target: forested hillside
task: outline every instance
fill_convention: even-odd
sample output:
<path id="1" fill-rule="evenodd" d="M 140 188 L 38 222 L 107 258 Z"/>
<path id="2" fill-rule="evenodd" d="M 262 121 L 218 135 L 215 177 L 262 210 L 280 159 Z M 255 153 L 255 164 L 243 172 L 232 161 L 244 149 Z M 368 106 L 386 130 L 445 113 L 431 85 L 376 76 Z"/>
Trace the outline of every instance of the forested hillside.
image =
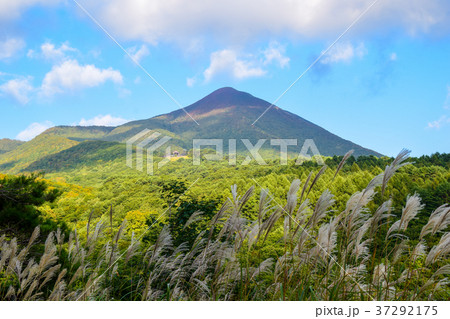
<path id="1" fill-rule="evenodd" d="M 22 144 L 11 151 L 0 155 L 0 172 L 17 173 L 21 172 L 22 170 L 35 161 L 48 155 L 58 153 L 63 150 L 78 144 L 78 142 L 57 136 L 43 134 L 26 143 Z"/>
<path id="2" fill-rule="evenodd" d="M 99 156 L 105 150 L 123 151 L 119 144 L 89 141 L 73 146 L 95 150 L 99 157 L 89 157 L 90 152 L 68 152 L 65 157 L 88 164 L 66 166 L 63 157 L 52 165 L 61 169 L 40 177 L 0 176 L 0 226 L 1 231 L 0 298 L 11 300 L 91 300 L 373 300 L 447 300 L 450 296 L 448 284 L 449 273 L 450 175 L 450 157 L 447 153 L 410 159 L 404 151 L 396 158 L 338 156 L 326 158 L 324 167 L 311 160 L 300 166 L 291 161 L 285 167 L 275 161 L 262 166 L 256 164 L 231 166 L 226 162 L 203 161 L 201 166 L 193 166 L 190 158 L 171 162 L 150 176 Z M 22 268 L 13 271 L 4 266 L 13 262 Z M 41 223 L 41 232 L 31 229 Z M 24 228 L 23 216 L 30 216 Z"/>
<path id="3" fill-rule="evenodd" d="M 13 150 L 19 146 L 24 143 L 23 141 L 7 139 L 6 138 L 4 139 L 0 139 L 0 154 L 8 152 Z"/>

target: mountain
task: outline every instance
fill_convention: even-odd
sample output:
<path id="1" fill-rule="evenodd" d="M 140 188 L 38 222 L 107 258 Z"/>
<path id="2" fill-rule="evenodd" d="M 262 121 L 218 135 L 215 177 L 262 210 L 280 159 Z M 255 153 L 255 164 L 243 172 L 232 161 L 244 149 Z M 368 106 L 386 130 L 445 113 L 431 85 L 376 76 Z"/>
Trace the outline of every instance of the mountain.
<path id="1" fill-rule="evenodd" d="M 79 141 L 92 140 L 96 140 L 101 139 L 104 137 L 114 129 L 114 127 L 94 126 L 57 126 L 46 130 L 43 134 L 46 135 L 50 135 L 64 137 L 68 139 Z"/>
<path id="2" fill-rule="evenodd" d="M 289 147 L 290 151 L 299 153 L 306 139 L 313 139 L 321 154 L 327 156 L 342 155 L 354 148 L 354 156 L 369 155 L 381 156 L 381 154 L 341 138 L 299 116 L 284 110 L 276 106 L 272 106 L 253 126 L 252 123 L 271 106 L 271 104 L 248 93 L 238 91 L 228 86 L 217 90 L 200 100 L 182 109 L 145 120 L 134 121 L 122 125 L 114 129 L 102 139 L 110 141 L 124 142 L 145 128 L 157 130 L 173 137 L 173 143 L 187 149 L 192 149 L 192 139 L 196 138 L 211 139 L 249 139 L 254 145 L 258 139 L 297 139 L 298 145 Z M 261 149 L 279 150 L 279 148 L 271 147 L 268 140 Z M 237 142 L 237 150 L 246 150 L 243 143 Z M 228 143 L 224 140 L 224 147 L 226 151 Z M 191 115 L 199 124 L 198 126 L 190 117 Z"/>
<path id="3" fill-rule="evenodd" d="M 306 139 L 313 139 L 320 153 L 325 156 L 343 155 L 353 148 L 355 156 L 366 155 L 382 156 L 381 154 L 344 139 L 299 116 L 284 110 L 252 95 L 229 87 L 225 87 L 217 90 L 200 100 L 182 109 L 148 119 L 130 122 L 116 127 L 86 126 L 59 126 L 49 129 L 29 142 L 22 144 L 18 141 L 0 140 L 0 149 L 5 151 L 0 155 L 0 172 L 16 173 L 22 171 L 32 171 L 36 170 L 55 171 L 77 167 L 81 165 L 89 166 L 119 159 L 124 155 L 124 143 L 136 134 L 145 129 L 154 130 L 171 137 L 170 144 L 176 149 L 192 149 L 192 139 L 224 139 L 224 150 L 228 151 L 228 139 L 237 139 L 237 152 L 249 152 L 240 139 L 249 139 L 253 145 L 260 139 L 297 139 L 298 146 L 289 146 L 289 151 L 298 155 Z M 268 140 L 261 148 L 261 154 L 279 154 L 279 146 L 271 146 Z M 253 125 L 254 121 L 269 108 L 269 110 Z"/>
<path id="4" fill-rule="evenodd" d="M 84 141 L 72 147 L 63 150 L 57 153 L 45 156 L 33 162 L 22 171 L 44 171 L 47 173 L 56 172 L 64 170 L 70 170 L 86 166 L 90 167 L 113 161 L 122 157 L 123 157 L 126 151 L 125 145 L 116 142 L 96 141 Z"/>
<path id="5" fill-rule="evenodd" d="M 48 155 L 55 154 L 79 144 L 78 142 L 64 138 L 64 137 L 41 134 L 30 141 L 22 144 L 13 150 L 3 154 L 0 154 L 0 172 L 16 173 L 20 172 L 34 162 Z"/>
<path id="6" fill-rule="evenodd" d="M 0 139 L 0 154 L 1 154 L 12 151 L 13 150 L 24 143 L 23 141 L 15 140 L 4 138 L 5 139 Z"/>

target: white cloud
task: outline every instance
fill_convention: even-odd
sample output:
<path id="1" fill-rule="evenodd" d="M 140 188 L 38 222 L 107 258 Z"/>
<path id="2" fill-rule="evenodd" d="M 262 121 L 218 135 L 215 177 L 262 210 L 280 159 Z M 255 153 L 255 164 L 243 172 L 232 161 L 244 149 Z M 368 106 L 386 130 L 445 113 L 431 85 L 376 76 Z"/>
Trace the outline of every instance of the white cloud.
<path id="1" fill-rule="evenodd" d="M 13 57 L 21 50 L 26 46 L 25 41 L 19 38 L 10 38 L 3 41 L 0 41 L 0 60 L 5 59 L 7 59 Z"/>
<path id="2" fill-rule="evenodd" d="M 38 5 L 46 6 L 50 5 L 54 5 L 63 1 L 64 0 L 0 0 L 0 22 L 12 20 L 18 18 L 24 11 L 30 7 Z"/>
<path id="3" fill-rule="evenodd" d="M 24 130 L 17 135 L 16 138 L 23 141 L 29 141 L 49 128 L 53 126 L 53 125 L 54 124 L 49 121 L 45 121 L 47 122 L 40 123 L 36 122 L 31 124 Z"/>
<path id="4" fill-rule="evenodd" d="M 186 85 L 189 87 L 193 87 L 195 85 L 196 81 L 195 77 L 191 77 L 193 78 L 187 78 L 186 81 Z"/>
<path id="5" fill-rule="evenodd" d="M 127 49 L 127 51 L 131 56 L 133 59 L 139 63 L 144 57 L 149 55 L 150 52 L 147 46 L 145 45 L 141 45 L 141 46 L 139 49 L 135 46 Z"/>
<path id="6" fill-rule="evenodd" d="M 329 64 L 341 62 L 349 62 L 355 57 L 361 58 L 368 53 L 363 43 L 359 43 L 358 47 L 354 47 L 350 42 L 346 42 L 344 43 L 338 43 L 329 50 L 320 61 L 323 64 Z"/>
<path id="7" fill-rule="evenodd" d="M 111 81 L 120 85 L 123 81 L 123 78 L 120 72 L 111 68 L 105 69 L 100 69 L 93 65 L 80 65 L 77 60 L 68 60 L 60 64 L 53 67 L 45 76 L 42 84 L 41 91 L 44 96 L 50 96 L 58 93 L 62 93 L 67 90 L 71 91 L 80 89 L 93 87 L 101 85 L 107 81 Z"/>
<path id="8" fill-rule="evenodd" d="M 27 104 L 30 99 L 30 95 L 34 90 L 34 89 L 30 82 L 32 78 L 23 78 L 19 79 L 13 79 L 1 85 L 0 86 L 0 92 L 3 94 L 11 97 L 17 101 L 22 104 Z"/>
<path id="9" fill-rule="evenodd" d="M 131 95 L 132 93 L 132 91 L 128 89 L 121 87 L 119 87 L 118 90 L 118 94 L 120 98 L 124 98 Z"/>
<path id="10" fill-rule="evenodd" d="M 114 117 L 108 114 L 109 115 L 99 115 L 93 118 L 87 120 L 83 118 L 83 120 L 82 118 L 78 124 L 78 125 L 83 126 L 117 126 L 125 123 L 130 121 L 119 117 Z"/>
<path id="11" fill-rule="evenodd" d="M 231 76 L 237 79 L 244 79 L 254 77 L 261 77 L 267 73 L 261 67 L 255 66 L 255 62 L 247 60 L 239 59 L 236 52 L 232 50 L 220 50 L 212 53 L 210 57 L 210 64 L 208 68 L 204 71 L 203 75 L 206 82 L 210 81 L 211 79 L 220 74 L 226 74 Z"/>
<path id="12" fill-rule="evenodd" d="M 450 109 L 450 85 L 448 86 L 447 87 L 447 95 L 446 99 L 444 103 L 444 109 Z"/>
<path id="13" fill-rule="evenodd" d="M 428 123 L 428 128 L 435 129 L 439 129 L 446 125 L 450 124 L 450 117 L 443 115 L 438 120 L 431 122 Z"/>
<path id="14" fill-rule="evenodd" d="M 437 120 L 428 123 L 428 128 L 435 129 L 439 129 L 446 125 L 450 124 L 450 116 L 444 114 Z M 449 110 L 450 108 L 450 86 L 447 86 L 447 95 L 443 106 L 444 110 Z"/>
<path id="15" fill-rule="evenodd" d="M 264 65 L 266 65 L 270 64 L 274 61 L 278 63 L 281 68 L 283 68 L 289 65 L 290 59 L 289 57 L 285 56 L 285 47 L 275 42 L 270 44 L 268 48 L 263 52 L 264 56 Z"/>
<path id="16" fill-rule="evenodd" d="M 345 30 L 374 0 L 343 1 L 339 0 L 229 0 L 191 1 L 187 6 L 184 0 L 154 0 L 150 1 L 132 0 L 86 1 L 82 2 L 95 17 L 101 17 L 100 22 L 113 33 L 124 39 L 140 40 L 152 43 L 162 41 L 186 43 L 186 39 L 201 38 L 206 35 L 213 35 L 216 41 L 233 41 L 243 43 L 249 39 L 263 35 L 268 36 L 290 36 L 306 38 L 335 38 L 339 31 Z M 450 5 L 449 0 L 397 0 L 395 1 L 380 1 L 358 22 L 358 26 L 352 32 L 360 34 L 401 29 L 413 35 L 421 32 L 430 33 L 436 30 L 448 34 L 450 30 L 450 20 L 448 16 Z"/>
<path id="17" fill-rule="evenodd" d="M 47 60 L 58 61 L 67 60 L 68 58 L 67 53 L 72 52 L 77 52 L 78 50 L 69 46 L 70 45 L 66 42 L 57 47 L 51 42 L 44 42 L 40 47 L 40 52 L 38 53 L 33 50 L 29 50 L 26 57 L 33 58 L 43 58 Z"/>
<path id="18" fill-rule="evenodd" d="M 398 58 L 397 54 L 394 52 L 392 53 L 391 54 L 389 59 L 391 60 L 389 61 L 396 61 Z"/>
<path id="19" fill-rule="evenodd" d="M 69 46 L 68 43 L 64 43 L 58 48 L 55 47 L 55 45 L 49 42 L 47 42 L 41 45 L 41 51 L 44 58 L 51 60 L 61 60 L 66 58 L 66 52 L 76 52 L 77 50 Z"/>
<path id="20" fill-rule="evenodd" d="M 208 82 L 215 77 L 221 75 L 229 76 L 235 79 L 241 80 L 249 78 L 261 77 L 267 74 L 267 67 L 273 64 L 277 65 L 281 68 L 284 68 L 289 65 L 290 58 L 285 55 L 285 47 L 277 42 L 272 42 L 267 48 L 260 50 L 258 55 L 246 54 L 241 54 L 237 51 L 229 49 L 220 50 L 212 53 L 210 56 L 210 64 L 203 73 L 204 81 Z M 197 81 L 196 77 L 186 78 L 186 83 L 188 87 L 194 86 Z"/>

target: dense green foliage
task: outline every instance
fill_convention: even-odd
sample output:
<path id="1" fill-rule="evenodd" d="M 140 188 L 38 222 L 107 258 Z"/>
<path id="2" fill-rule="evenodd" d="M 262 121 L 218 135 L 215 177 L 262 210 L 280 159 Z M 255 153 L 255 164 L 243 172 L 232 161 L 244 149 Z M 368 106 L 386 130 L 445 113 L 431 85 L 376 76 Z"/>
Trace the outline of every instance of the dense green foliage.
<path id="1" fill-rule="evenodd" d="M 43 232 L 47 233 L 59 227 L 66 228 L 65 224 L 60 219 L 59 223 L 47 218 L 37 209 L 45 203 L 52 204 L 60 194 L 60 190 L 49 186 L 45 181 L 33 175 L 29 176 L 8 177 L 0 175 L 0 233 L 16 236 L 26 234 L 32 231 L 36 226 L 40 226 Z"/>
<path id="2" fill-rule="evenodd" d="M 32 140 L 17 147 L 13 150 L 0 155 L 0 172 L 16 173 L 20 172 L 33 162 L 51 154 L 54 154 L 78 144 L 78 142 L 61 137 L 52 135 L 41 134 Z"/>
<path id="3" fill-rule="evenodd" d="M 13 140 L 5 138 L 4 139 L 0 139 L 0 154 L 5 153 L 11 151 L 15 149 L 19 146 L 23 144 L 24 142 L 17 140 Z"/>
<path id="4" fill-rule="evenodd" d="M 45 239 L 35 232 L 29 245 L 3 236 L 0 251 L 0 299 L 16 299 L 85 300 L 89 299 L 142 300 L 424 300 L 432 299 L 443 300 L 449 299 L 449 239 L 450 209 L 447 204 L 450 196 L 450 162 L 447 153 L 409 159 L 413 164 L 406 165 L 406 152 L 395 159 L 370 157 L 347 158 L 344 166 L 342 157 L 325 158 L 328 168 L 319 166 L 314 162 L 305 162 L 301 167 L 290 161 L 285 167 L 274 160 L 263 167 L 256 164 L 229 166 L 227 162 L 204 162 L 199 166 L 192 166 L 190 159 L 179 159 L 164 166 L 153 176 L 123 167 L 124 163 L 103 161 L 96 166 L 75 166 L 47 175 L 52 180 L 46 182 L 34 176 L 3 176 L 0 183 L 4 196 L 0 201 L 0 216 L 4 220 L 30 221 L 23 234 L 30 234 L 32 225 L 50 223 L 49 230 L 62 221 L 75 231 L 69 237 L 59 230 L 50 234 L 41 250 L 33 250 L 33 241 L 40 243 Z M 100 150 L 116 145 L 93 142 L 80 143 Z M 5 265 L 14 263 L 25 266 L 12 272 Z M 40 255 L 34 265 L 29 254 Z"/>
<path id="5" fill-rule="evenodd" d="M 109 133 L 114 129 L 113 127 L 97 126 L 56 126 L 45 131 L 43 134 L 49 135 L 53 135 L 63 137 L 74 140 L 79 141 L 89 140 L 94 139 L 101 139 Z"/>
<path id="6" fill-rule="evenodd" d="M 74 169 L 83 166 L 94 166 L 120 158 L 125 152 L 125 145 L 113 142 L 97 141 L 86 141 L 55 154 L 45 156 L 23 169 L 23 171 L 28 172 L 40 171 L 49 172 L 57 172 L 65 170 Z"/>

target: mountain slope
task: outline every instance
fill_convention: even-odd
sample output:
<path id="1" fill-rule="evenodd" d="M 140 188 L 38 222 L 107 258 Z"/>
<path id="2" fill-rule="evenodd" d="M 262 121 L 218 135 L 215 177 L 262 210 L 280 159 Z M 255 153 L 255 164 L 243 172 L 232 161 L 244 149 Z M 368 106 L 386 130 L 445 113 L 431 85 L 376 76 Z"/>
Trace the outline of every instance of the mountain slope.
<path id="1" fill-rule="evenodd" d="M 381 156 L 377 152 L 364 148 L 350 141 L 345 140 L 310 122 L 292 113 L 283 110 L 273 105 L 253 127 L 252 123 L 270 106 L 270 103 L 246 93 L 228 87 L 217 90 L 195 103 L 183 109 L 144 120 L 130 122 L 116 128 L 104 137 L 105 140 L 112 141 L 124 142 L 145 128 L 166 132 L 171 132 L 176 139 L 173 143 L 187 149 L 192 148 L 192 139 L 196 138 L 211 139 L 224 139 L 224 148 L 227 149 L 227 139 L 238 139 L 237 149 L 242 151 L 246 149 L 244 145 L 238 141 L 242 139 L 248 139 L 254 144 L 259 139 L 297 139 L 298 145 L 289 147 L 290 151 L 299 153 L 306 139 L 313 139 L 321 154 L 326 156 L 343 155 L 351 149 L 355 150 L 355 155 L 372 155 Z M 270 146 L 270 142 L 266 141 L 262 148 L 277 150 L 278 148 Z M 198 122 L 198 126 L 186 113 L 187 112 Z"/>
<path id="2" fill-rule="evenodd" d="M 93 166 L 116 160 L 122 158 L 126 152 L 124 144 L 120 144 L 116 142 L 96 141 L 85 141 L 74 146 L 63 150 L 57 153 L 45 156 L 26 167 L 23 171 L 44 171 L 48 173 L 78 168 L 82 166 Z"/>
<path id="3" fill-rule="evenodd" d="M 40 159 L 48 155 L 58 153 L 63 150 L 69 148 L 78 144 L 78 142 L 64 138 L 64 137 L 42 134 L 32 140 L 21 145 L 9 152 L 0 155 L 0 172 L 5 173 L 18 173 L 35 161 Z"/>
<path id="4" fill-rule="evenodd" d="M 328 156 L 343 155 L 351 149 L 355 150 L 354 155 L 381 155 L 342 138 L 294 114 L 273 106 L 268 102 L 232 88 L 224 88 L 217 90 L 186 108 L 144 120 L 135 121 L 116 127 L 102 127 L 60 126 L 49 129 L 31 141 L 20 145 L 6 153 L 0 155 L 0 172 L 17 173 L 17 172 L 38 170 L 55 171 L 77 167 L 81 165 L 87 166 L 115 160 L 125 156 L 124 146 L 116 143 L 123 143 L 144 129 L 156 130 L 160 133 L 171 137 L 170 143 L 176 149 L 192 149 L 193 139 L 223 139 L 224 152 L 228 151 L 228 139 L 236 139 L 238 152 L 249 154 L 241 139 L 249 139 L 254 146 L 259 139 L 266 139 L 260 151 L 266 155 L 279 154 L 279 146 L 271 146 L 269 139 L 296 139 L 298 144 L 287 148 L 289 152 L 299 154 L 306 139 L 313 139 L 321 155 Z M 270 107 L 255 125 L 251 124 Z M 197 122 L 192 121 L 190 114 Z"/>
<path id="5" fill-rule="evenodd" d="M 42 133 L 42 134 L 59 136 L 64 137 L 68 139 L 79 141 L 90 140 L 96 140 L 101 139 L 104 137 L 114 129 L 114 127 L 96 126 L 57 126 L 49 129 Z"/>
<path id="6" fill-rule="evenodd" d="M 0 154 L 2 154 L 11 151 L 15 149 L 24 143 L 23 141 L 15 140 L 4 138 L 5 139 L 0 139 Z"/>

